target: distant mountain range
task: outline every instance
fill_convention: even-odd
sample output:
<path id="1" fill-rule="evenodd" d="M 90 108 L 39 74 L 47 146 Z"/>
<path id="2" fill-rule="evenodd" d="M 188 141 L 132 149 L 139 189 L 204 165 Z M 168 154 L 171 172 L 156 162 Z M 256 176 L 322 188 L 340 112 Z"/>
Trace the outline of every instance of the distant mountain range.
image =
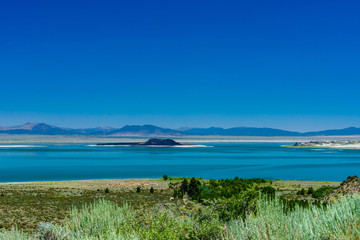
<path id="1" fill-rule="evenodd" d="M 151 125 L 127 125 L 121 128 L 102 127 L 94 128 L 75 129 L 69 128 L 63 128 L 46 124 L 47 123 L 27 123 L 21 126 L 5 127 L 0 127 L 0 134 L 19 134 L 42 135 L 78 135 L 101 136 L 181 136 L 192 135 L 209 136 L 213 135 L 226 136 L 332 136 L 355 135 L 360 135 L 360 128 L 352 127 L 341 129 L 330 130 L 310 132 L 303 133 L 270 128 L 239 127 L 229 128 L 226 129 L 217 127 L 203 128 L 182 128 L 177 130 L 173 129 L 159 127 Z"/>
<path id="2" fill-rule="evenodd" d="M 265 128 L 243 127 L 239 127 L 229 128 L 227 129 L 215 127 L 210 127 L 212 128 L 193 128 L 186 130 L 182 131 L 183 134 L 190 135 L 211 135 L 232 136 L 299 136 L 300 134 L 301 133 L 269 128 Z"/>

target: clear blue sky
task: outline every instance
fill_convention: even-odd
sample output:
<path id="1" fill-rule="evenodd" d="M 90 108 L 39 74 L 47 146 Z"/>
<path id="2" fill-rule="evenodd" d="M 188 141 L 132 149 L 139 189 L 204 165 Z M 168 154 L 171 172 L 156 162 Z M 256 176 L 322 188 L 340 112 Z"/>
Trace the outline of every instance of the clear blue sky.
<path id="1" fill-rule="evenodd" d="M 102 125 L 121 126 L 127 124 L 154 124 L 167 127 L 196 126 L 264 126 L 301 131 L 352 126 L 360 126 L 360 1 L 311 0 L 307 1 L 137 1 L 82 1 L 50 0 L 43 1 L 29 0 L 25 1 L 1 1 L 0 9 L 0 125 L 13 125 L 29 121 L 44 122 L 67 127 L 89 127 Z"/>

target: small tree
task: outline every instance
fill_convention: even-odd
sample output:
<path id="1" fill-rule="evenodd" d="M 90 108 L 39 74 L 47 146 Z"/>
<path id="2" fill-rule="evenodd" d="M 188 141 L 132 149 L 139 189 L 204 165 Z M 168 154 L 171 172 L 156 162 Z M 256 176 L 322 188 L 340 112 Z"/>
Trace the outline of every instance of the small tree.
<path id="1" fill-rule="evenodd" d="M 163 175 L 164 182 L 165 181 L 169 178 L 168 177 L 167 175 Z"/>
<path id="2" fill-rule="evenodd" d="M 137 187 L 136 190 L 136 192 L 140 193 L 141 192 L 141 188 L 139 187 Z"/>
<path id="3" fill-rule="evenodd" d="M 186 178 L 185 177 L 183 181 L 182 181 L 180 189 L 183 193 L 184 194 L 188 192 L 188 182 Z"/>
<path id="4" fill-rule="evenodd" d="M 110 192 L 109 188 L 106 188 L 105 191 L 105 193 L 109 193 Z"/>
<path id="5" fill-rule="evenodd" d="M 199 181 L 198 181 L 193 177 L 190 182 L 190 183 L 188 187 L 188 195 L 192 197 L 193 198 L 197 198 L 199 195 L 200 193 L 199 184 L 200 186 Z"/>
<path id="6" fill-rule="evenodd" d="M 150 193 L 154 193 L 154 188 L 152 186 L 150 189 Z"/>
<path id="7" fill-rule="evenodd" d="M 177 192 L 177 196 L 180 198 L 183 198 L 184 194 L 185 193 L 181 190 Z"/>
<path id="8" fill-rule="evenodd" d="M 300 195 L 305 195 L 305 189 L 303 187 L 300 191 Z"/>
<path id="9" fill-rule="evenodd" d="M 307 192 L 307 194 L 313 194 L 314 193 L 314 189 L 311 187 L 310 187 Z"/>

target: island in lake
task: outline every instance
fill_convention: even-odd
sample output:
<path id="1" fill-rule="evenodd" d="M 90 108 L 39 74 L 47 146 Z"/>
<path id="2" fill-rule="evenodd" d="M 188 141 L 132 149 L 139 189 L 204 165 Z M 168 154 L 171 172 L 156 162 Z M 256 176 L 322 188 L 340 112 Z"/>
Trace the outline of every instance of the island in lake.
<path id="1" fill-rule="evenodd" d="M 336 141 L 335 140 L 331 141 L 317 141 L 301 142 L 297 142 L 293 145 L 284 145 L 284 147 L 295 147 L 302 148 L 300 147 L 307 148 L 339 148 L 356 149 L 360 149 L 360 141 L 358 140 L 340 140 Z"/>
<path id="2" fill-rule="evenodd" d="M 152 138 L 144 142 L 126 142 L 106 143 L 98 143 L 97 146 L 197 146 L 195 145 L 188 144 L 176 142 L 175 140 L 171 139 L 164 139 L 156 138 Z"/>

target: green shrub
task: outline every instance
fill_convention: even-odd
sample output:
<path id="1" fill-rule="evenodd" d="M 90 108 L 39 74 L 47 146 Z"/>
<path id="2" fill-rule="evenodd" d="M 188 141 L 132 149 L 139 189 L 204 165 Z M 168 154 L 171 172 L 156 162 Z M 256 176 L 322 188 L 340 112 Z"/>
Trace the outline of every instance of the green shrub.
<path id="1" fill-rule="evenodd" d="M 188 192 L 188 182 L 186 178 L 185 177 L 181 183 L 180 190 L 181 191 L 185 194 Z"/>
<path id="2" fill-rule="evenodd" d="M 178 197 L 178 191 L 179 190 L 175 189 L 173 191 L 173 197 L 176 198 Z"/>
<path id="3" fill-rule="evenodd" d="M 152 186 L 150 189 L 150 193 L 154 193 L 154 188 Z"/>
<path id="4" fill-rule="evenodd" d="M 200 182 L 198 181 L 194 178 L 193 177 L 190 181 L 190 183 L 188 187 L 188 195 L 193 198 L 192 199 L 200 201 L 200 187 L 199 189 Z"/>
<path id="5" fill-rule="evenodd" d="M 167 175 L 163 175 L 163 179 L 165 182 L 168 178 L 168 176 Z"/>
<path id="6" fill-rule="evenodd" d="M 137 193 L 140 193 L 141 192 L 141 188 L 139 187 L 137 187 L 136 190 Z"/>
<path id="7" fill-rule="evenodd" d="M 275 197 L 276 190 L 272 187 L 268 186 L 261 188 L 261 193 L 265 195 L 267 195 L 272 198 Z"/>
<path id="8" fill-rule="evenodd" d="M 310 187 L 307 192 L 307 194 L 313 194 L 314 193 L 314 189 L 311 187 Z"/>
<path id="9" fill-rule="evenodd" d="M 244 219 L 250 213 L 255 213 L 257 200 L 259 195 L 259 191 L 254 187 L 253 188 L 233 196 L 229 198 L 221 198 L 216 200 L 212 200 L 203 204 L 208 204 L 209 206 L 213 205 L 214 207 L 213 211 L 217 214 L 222 222 L 226 222 L 230 220 L 235 218 Z"/>
<path id="10" fill-rule="evenodd" d="M 324 186 L 314 191 L 312 195 L 313 198 L 321 199 L 334 191 L 335 187 L 328 186 Z"/>
<path id="11" fill-rule="evenodd" d="M 303 187 L 301 190 L 297 191 L 297 195 L 305 195 L 305 190 Z"/>
<path id="12" fill-rule="evenodd" d="M 210 180 L 208 184 L 207 183 L 206 188 L 200 187 L 202 191 L 200 196 L 204 199 L 212 199 L 214 200 L 220 198 L 230 198 L 239 194 L 240 193 L 245 192 L 256 187 L 260 184 L 266 182 L 265 180 L 257 178 L 253 179 L 242 179 L 236 177 L 236 178 L 232 179 Z"/>

